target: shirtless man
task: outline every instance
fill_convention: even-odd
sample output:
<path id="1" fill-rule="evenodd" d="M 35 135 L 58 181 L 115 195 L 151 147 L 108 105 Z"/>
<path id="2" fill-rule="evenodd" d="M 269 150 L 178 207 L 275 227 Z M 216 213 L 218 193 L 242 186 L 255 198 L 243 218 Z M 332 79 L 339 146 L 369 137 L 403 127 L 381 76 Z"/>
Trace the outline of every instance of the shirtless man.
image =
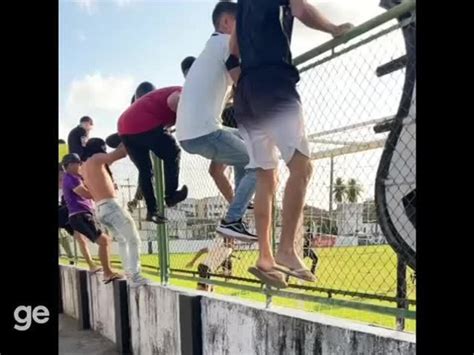
<path id="1" fill-rule="evenodd" d="M 92 197 L 96 204 L 97 214 L 98 219 L 111 233 L 115 237 L 119 244 L 119 251 L 124 269 L 128 280 L 131 286 L 134 287 L 149 283 L 148 279 L 144 278 L 141 274 L 139 246 L 140 248 L 140 239 L 139 234 L 131 215 L 120 206 L 116 198 L 116 191 L 108 167 L 114 162 L 123 158 L 127 155 L 126 151 L 122 144 L 114 151 L 110 153 L 106 153 L 106 145 L 104 140 L 97 138 L 92 138 L 87 143 L 84 150 L 84 156 L 85 162 L 82 170 L 85 184 Z"/>

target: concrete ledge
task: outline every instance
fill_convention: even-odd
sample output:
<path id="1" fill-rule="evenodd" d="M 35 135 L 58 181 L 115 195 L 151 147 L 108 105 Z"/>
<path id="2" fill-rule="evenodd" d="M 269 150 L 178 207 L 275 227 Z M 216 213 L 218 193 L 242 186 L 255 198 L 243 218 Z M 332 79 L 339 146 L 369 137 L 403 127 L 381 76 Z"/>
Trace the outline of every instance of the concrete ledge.
<path id="1" fill-rule="evenodd" d="M 364 325 L 331 317 L 316 315 L 300 311 L 276 308 L 269 310 L 264 309 L 261 305 L 248 302 L 237 302 L 233 299 L 217 296 L 207 296 L 202 298 L 203 354 L 210 354 L 321 354 L 382 354 L 403 355 L 416 353 L 415 335 Z"/>
<path id="2" fill-rule="evenodd" d="M 129 289 L 131 334 L 133 354 L 137 355 L 162 354 L 170 354 L 177 355 L 181 354 L 179 316 L 179 293 L 174 290 L 157 285 L 151 285 Z"/>
<path id="3" fill-rule="evenodd" d="M 59 272 L 61 292 L 62 304 L 63 313 L 75 319 L 79 320 L 79 306 L 78 291 L 79 287 L 78 282 L 77 268 L 74 267 L 61 265 Z"/>

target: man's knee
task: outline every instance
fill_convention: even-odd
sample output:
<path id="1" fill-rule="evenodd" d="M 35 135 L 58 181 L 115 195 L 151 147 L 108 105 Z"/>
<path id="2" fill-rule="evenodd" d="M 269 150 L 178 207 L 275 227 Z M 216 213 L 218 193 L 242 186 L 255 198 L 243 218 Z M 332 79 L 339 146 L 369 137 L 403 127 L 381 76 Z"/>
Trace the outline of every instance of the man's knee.
<path id="1" fill-rule="evenodd" d="M 96 242 L 99 246 L 106 247 L 110 245 L 111 244 L 111 240 L 110 237 L 105 234 L 101 234 L 97 239 Z"/>
<path id="2" fill-rule="evenodd" d="M 226 176 L 224 174 L 225 169 L 225 165 L 221 164 L 211 163 L 208 171 L 210 175 L 214 180 L 219 179 Z"/>
<path id="3" fill-rule="evenodd" d="M 293 158 L 288 165 L 290 172 L 291 177 L 297 177 L 301 179 L 303 184 L 307 184 L 311 178 L 313 172 L 313 168 L 312 161 L 307 157 L 298 152 L 297 152 Z"/>
<path id="4" fill-rule="evenodd" d="M 87 241 L 86 237 L 81 234 L 82 233 L 74 232 L 74 236 L 78 243 L 78 244 L 86 246 L 87 245 Z"/>

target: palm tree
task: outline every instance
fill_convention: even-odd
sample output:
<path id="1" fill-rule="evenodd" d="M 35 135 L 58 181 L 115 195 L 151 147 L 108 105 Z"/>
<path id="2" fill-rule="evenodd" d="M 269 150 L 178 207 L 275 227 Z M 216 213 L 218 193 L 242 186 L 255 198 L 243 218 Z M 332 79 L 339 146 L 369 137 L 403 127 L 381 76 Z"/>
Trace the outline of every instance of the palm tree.
<path id="1" fill-rule="evenodd" d="M 360 196 L 362 191 L 362 187 L 359 185 L 355 179 L 349 179 L 347 186 L 345 191 L 348 202 L 352 203 L 356 203 Z"/>
<path id="2" fill-rule="evenodd" d="M 333 192 L 335 201 L 338 203 L 342 203 L 343 200 L 345 195 L 346 195 L 346 190 L 347 188 L 342 178 L 338 177 L 333 188 Z"/>

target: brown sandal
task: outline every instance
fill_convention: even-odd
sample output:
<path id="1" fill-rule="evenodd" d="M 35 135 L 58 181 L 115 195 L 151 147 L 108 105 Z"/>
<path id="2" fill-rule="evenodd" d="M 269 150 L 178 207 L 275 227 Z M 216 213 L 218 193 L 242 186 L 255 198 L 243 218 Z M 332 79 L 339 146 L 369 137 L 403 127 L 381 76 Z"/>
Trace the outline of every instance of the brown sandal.
<path id="1" fill-rule="evenodd" d="M 265 271 L 260 268 L 256 266 L 254 267 L 250 267 L 247 271 L 256 277 L 264 283 L 269 286 L 280 289 L 281 288 L 286 288 L 288 285 L 284 279 L 282 273 L 276 270 Z"/>

